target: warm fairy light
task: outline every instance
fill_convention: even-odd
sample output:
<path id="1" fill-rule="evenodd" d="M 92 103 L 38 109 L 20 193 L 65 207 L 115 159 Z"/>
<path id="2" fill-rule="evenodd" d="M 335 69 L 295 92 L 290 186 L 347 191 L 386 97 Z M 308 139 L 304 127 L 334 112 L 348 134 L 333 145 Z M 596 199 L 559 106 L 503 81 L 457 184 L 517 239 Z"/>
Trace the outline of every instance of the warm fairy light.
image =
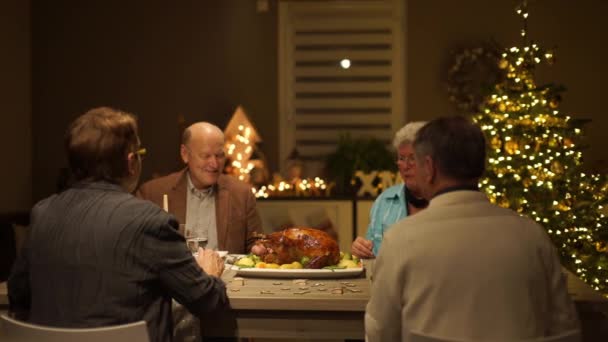
<path id="1" fill-rule="evenodd" d="M 314 179 L 305 179 L 297 180 L 291 183 L 284 181 L 277 181 L 276 183 L 263 186 L 258 189 L 253 188 L 253 192 L 256 198 L 281 197 L 325 197 L 331 195 L 331 190 L 334 185 L 333 183 L 328 185 L 324 180 L 316 176 Z"/>
<path id="2" fill-rule="evenodd" d="M 256 166 L 248 161 L 253 153 L 253 147 L 251 139 L 252 130 L 251 127 L 242 124 L 238 126 L 238 133 L 233 137 L 229 137 L 226 146 L 226 156 L 233 160 L 231 164 L 235 169 L 234 173 L 238 178 L 239 180 L 248 181 L 250 172 Z"/>

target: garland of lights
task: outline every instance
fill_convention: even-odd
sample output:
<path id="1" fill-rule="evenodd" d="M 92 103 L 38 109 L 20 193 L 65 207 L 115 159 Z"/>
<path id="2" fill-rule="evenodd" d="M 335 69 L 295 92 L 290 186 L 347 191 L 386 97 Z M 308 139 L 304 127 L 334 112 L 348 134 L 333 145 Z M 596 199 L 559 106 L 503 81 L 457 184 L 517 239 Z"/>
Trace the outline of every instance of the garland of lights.
<path id="1" fill-rule="evenodd" d="M 314 179 L 299 179 L 289 182 L 282 180 L 278 180 L 272 184 L 265 185 L 258 188 L 252 188 L 252 191 L 256 198 L 281 197 L 326 197 L 330 196 L 332 190 L 335 185 L 334 183 L 327 184 L 324 180 L 316 176 Z"/>

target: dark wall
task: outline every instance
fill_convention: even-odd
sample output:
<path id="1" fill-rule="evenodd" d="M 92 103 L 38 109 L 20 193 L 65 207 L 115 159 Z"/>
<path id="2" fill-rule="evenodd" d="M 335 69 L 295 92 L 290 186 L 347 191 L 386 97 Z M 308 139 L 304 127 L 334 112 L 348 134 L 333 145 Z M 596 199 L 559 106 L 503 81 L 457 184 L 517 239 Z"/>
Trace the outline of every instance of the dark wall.
<path id="1" fill-rule="evenodd" d="M 28 210 L 31 204 L 31 155 L 32 151 L 31 134 L 31 78 L 30 55 L 30 0 L 10 0 L 0 2 L 0 57 L 0 153 L 2 157 L 0 191 L 0 214 Z"/>
<path id="2" fill-rule="evenodd" d="M 64 131 L 71 120 L 91 107 L 105 105 L 132 112 L 139 118 L 142 143 L 148 148 L 149 156 L 145 161 L 142 179 L 146 180 L 154 173 L 164 174 L 181 167 L 178 157 L 180 120 L 186 123 L 205 120 L 224 127 L 237 105 L 243 105 L 265 141 L 263 146 L 271 164 L 275 164 L 277 132 L 276 10 L 257 14 L 254 1 L 230 0 L 186 1 L 92 1 L 61 0 L 57 1 L 36 1 L 33 6 L 34 88 L 34 173 L 47 176 L 34 179 L 34 197 L 38 199 L 53 191 L 59 168 L 65 164 L 62 141 Z"/>
<path id="3" fill-rule="evenodd" d="M 65 128 L 73 118 L 94 106 L 108 105 L 136 113 L 140 120 L 142 141 L 149 149 L 149 157 L 145 160 L 143 179 L 148 179 L 154 173 L 166 173 L 180 167 L 178 156 L 180 117 L 187 123 L 199 120 L 211 121 L 223 127 L 238 104 L 243 105 L 265 140 L 261 145 L 273 171 L 278 167 L 277 50 L 277 0 L 270 0 L 270 11 L 257 13 L 255 0 L 158 1 L 117 1 L 35 0 L 32 5 L 33 53 L 33 128 L 34 132 L 33 177 L 34 200 L 53 192 L 59 168 L 66 164 L 61 142 Z M 473 44 L 491 38 L 506 46 L 520 43 L 518 18 L 513 12 L 516 0 L 491 1 L 479 0 L 408 0 L 407 7 L 406 54 L 407 58 L 406 99 L 408 119 L 423 120 L 455 112 L 444 91 L 449 52 L 454 47 Z M 565 84 L 569 90 L 564 96 L 561 110 L 575 117 L 592 119 L 594 123 L 586 127 L 591 148 L 585 154 L 588 166 L 608 158 L 603 146 L 603 132 L 608 126 L 608 118 L 604 115 L 603 82 L 607 77 L 604 59 L 606 55 L 604 15 L 608 10 L 608 1 L 598 0 L 540 0 L 531 2 L 530 35 L 544 46 L 558 45 L 557 65 L 539 70 L 539 83 L 550 81 Z"/>

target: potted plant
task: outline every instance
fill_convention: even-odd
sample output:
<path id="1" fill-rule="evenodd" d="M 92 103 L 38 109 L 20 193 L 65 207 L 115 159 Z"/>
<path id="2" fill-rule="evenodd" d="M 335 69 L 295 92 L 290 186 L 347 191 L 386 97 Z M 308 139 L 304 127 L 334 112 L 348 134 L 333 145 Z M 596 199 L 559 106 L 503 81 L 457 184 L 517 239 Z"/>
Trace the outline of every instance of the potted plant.
<path id="1" fill-rule="evenodd" d="M 370 172 L 376 170 L 385 170 L 396 171 L 395 156 L 382 141 L 374 138 L 363 138 L 353 139 L 348 133 L 340 137 L 336 150 L 327 157 L 326 162 L 326 171 L 330 180 L 334 181 L 336 185 L 335 194 L 352 195 L 357 192 L 358 185 L 351 181 L 356 170 L 360 170 L 364 172 Z"/>

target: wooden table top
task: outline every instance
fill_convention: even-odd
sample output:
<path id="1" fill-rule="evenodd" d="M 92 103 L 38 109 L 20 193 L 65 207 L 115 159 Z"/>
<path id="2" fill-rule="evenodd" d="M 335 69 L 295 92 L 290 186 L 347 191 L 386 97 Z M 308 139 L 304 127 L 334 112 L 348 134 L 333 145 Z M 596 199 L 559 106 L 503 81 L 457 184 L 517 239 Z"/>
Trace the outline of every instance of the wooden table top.
<path id="1" fill-rule="evenodd" d="M 288 310 L 333 311 L 364 311 L 370 295 L 370 283 L 366 278 L 342 279 L 309 279 L 305 285 L 295 284 L 293 279 L 266 279 L 244 278 L 244 285 L 240 285 L 234 281 L 235 271 L 227 270 L 222 277 L 227 284 L 229 297 L 232 305 L 236 309 Z M 572 273 L 564 269 L 568 282 L 568 291 L 575 302 L 591 302 L 608 304 L 608 299 L 592 288 Z M 0 306 L 8 306 L 7 283 L 3 281 L 0 285 Z M 331 289 L 341 288 L 344 294 L 332 294 Z"/>
<path id="2" fill-rule="evenodd" d="M 305 285 L 295 284 L 293 279 L 270 279 L 242 277 L 244 285 L 239 281 L 234 281 L 235 271 L 227 269 L 222 278 L 226 282 L 231 303 L 234 309 L 285 310 L 327 311 L 365 311 L 365 307 L 370 296 L 370 281 L 364 277 L 345 279 L 308 279 Z M 564 269 L 563 271 L 567 276 L 568 291 L 574 302 L 585 302 L 608 303 L 608 299 L 592 288 L 572 273 Z M 343 294 L 335 294 L 330 291 L 337 288 L 343 289 Z"/>
<path id="3" fill-rule="evenodd" d="M 358 312 L 365 311 L 365 307 L 370 296 L 370 282 L 363 277 L 355 278 L 327 279 L 307 279 L 305 284 L 297 283 L 297 279 L 281 279 L 243 278 L 242 282 L 234 279 L 237 271 L 231 270 L 226 270 L 221 278 L 226 282 L 231 305 L 235 309 L 258 310 L 281 310 L 330 311 L 351 311 Z"/>

